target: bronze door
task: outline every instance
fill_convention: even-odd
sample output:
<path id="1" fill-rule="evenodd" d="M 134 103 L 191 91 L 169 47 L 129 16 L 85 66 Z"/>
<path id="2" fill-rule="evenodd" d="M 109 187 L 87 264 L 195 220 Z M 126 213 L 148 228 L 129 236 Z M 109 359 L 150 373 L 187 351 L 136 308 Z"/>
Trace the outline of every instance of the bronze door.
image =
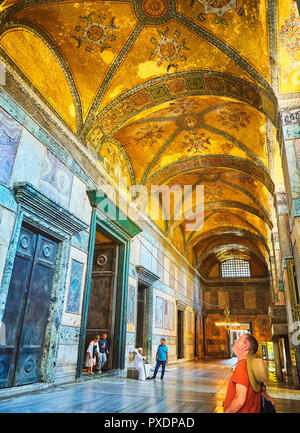
<path id="1" fill-rule="evenodd" d="M 57 243 L 43 236 L 23 227 L 21 231 L 14 263 L 9 290 L 4 312 L 2 325 L 4 330 L 3 337 L 0 343 L 0 387 L 7 387 L 38 382 L 40 378 L 40 367 L 44 343 L 45 332 L 49 314 L 49 309 L 57 247 Z"/>
<path id="2" fill-rule="evenodd" d="M 113 345 L 115 318 L 116 286 L 116 266 L 118 247 L 114 244 L 104 244 L 100 246 L 95 246 L 93 262 L 92 278 L 87 322 L 87 326 L 85 346 L 85 355 L 89 343 L 96 334 L 100 334 L 104 332 L 107 334 L 107 340 L 109 348 L 109 353 L 106 364 L 104 365 L 103 370 L 107 370 L 112 368 L 113 352 Z"/>

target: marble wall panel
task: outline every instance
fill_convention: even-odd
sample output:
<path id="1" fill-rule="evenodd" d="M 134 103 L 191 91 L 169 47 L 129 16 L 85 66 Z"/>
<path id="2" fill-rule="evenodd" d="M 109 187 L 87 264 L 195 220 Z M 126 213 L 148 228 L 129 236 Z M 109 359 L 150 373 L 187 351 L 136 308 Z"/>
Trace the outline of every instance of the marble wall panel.
<path id="1" fill-rule="evenodd" d="M 82 281 L 84 268 L 84 264 L 72 258 L 71 267 L 71 271 L 69 283 L 66 311 L 70 313 L 79 313 L 81 293 Z"/>
<path id="2" fill-rule="evenodd" d="M 8 185 L 10 180 L 11 174 L 13 167 L 17 150 L 21 135 L 22 127 L 16 120 L 0 107 L 0 182 L 4 184 L 4 185 Z"/>
<path id="3" fill-rule="evenodd" d="M 141 241 L 140 258 L 140 262 L 142 266 L 151 271 L 152 267 L 152 255 L 151 257 L 152 250 L 152 246 L 150 242 L 143 237 L 142 236 Z"/>
<path id="4" fill-rule="evenodd" d="M 135 302 L 135 287 L 131 285 L 129 286 L 128 299 L 128 313 L 127 322 L 130 323 L 134 324 L 134 320 Z"/>
<path id="5" fill-rule="evenodd" d="M 46 147 L 42 144 L 31 134 L 24 128 L 23 129 L 22 134 L 19 145 L 11 178 L 11 186 L 15 182 L 20 182 L 25 181 L 30 183 L 34 186 L 38 188 L 40 180 L 43 163 L 45 156 L 46 151 Z"/>
<path id="6" fill-rule="evenodd" d="M 169 284 L 170 288 L 174 289 L 175 287 L 175 264 L 172 262 L 170 262 L 169 269 Z"/>
<path id="7" fill-rule="evenodd" d="M 79 249 L 85 252 L 88 252 L 89 244 L 89 233 L 86 231 L 82 231 L 73 236 L 72 239 L 71 244 L 78 249 Z"/>
<path id="8" fill-rule="evenodd" d="M 157 274 L 160 278 L 161 281 L 163 281 L 164 277 L 164 270 L 163 266 L 164 262 L 164 257 L 163 252 L 159 249 L 158 248 L 157 255 Z"/>
<path id="9" fill-rule="evenodd" d="M 175 304 L 172 302 L 170 302 L 170 328 L 171 330 L 175 330 Z"/>
<path id="10" fill-rule="evenodd" d="M 15 212 L 17 211 L 17 205 L 13 192 L 9 189 L 1 184 L 0 185 L 0 206 L 6 207 L 8 209 Z"/>
<path id="11" fill-rule="evenodd" d="M 70 198 L 73 180 L 73 173 L 57 158 L 49 151 L 47 150 L 46 156 L 43 164 L 40 185 L 40 191 L 63 207 L 69 208 Z"/>
<path id="12" fill-rule="evenodd" d="M 5 265 L 8 251 L 15 221 L 15 213 L 10 211 L 7 209 L 0 206 L 0 284 L 1 282 Z"/>
<path id="13" fill-rule="evenodd" d="M 244 309 L 244 300 L 243 291 L 237 290 L 230 290 L 229 293 L 229 309 L 232 310 L 240 310 Z"/>
<path id="14" fill-rule="evenodd" d="M 70 255 L 68 265 L 67 283 L 66 283 L 64 307 L 64 312 L 62 318 L 62 323 L 64 326 L 79 327 L 81 322 L 81 309 L 83 298 L 83 293 L 85 285 L 86 273 L 87 254 L 84 252 L 72 246 L 70 251 Z"/>
<path id="15" fill-rule="evenodd" d="M 70 345 L 73 344 L 77 344 L 79 343 L 80 327 L 76 327 L 66 326 L 65 325 L 60 327 L 60 344 Z"/>
<path id="16" fill-rule="evenodd" d="M 158 268 L 157 264 L 158 250 L 156 247 L 152 246 L 152 262 L 151 271 L 155 274 L 157 275 L 157 266 Z"/>
<path id="17" fill-rule="evenodd" d="M 75 365 L 77 364 L 78 352 L 78 345 L 64 345 L 64 344 L 59 346 L 58 350 L 57 359 L 57 364 L 60 365 L 64 364 L 71 365 Z"/>
<path id="18" fill-rule="evenodd" d="M 220 309 L 224 309 L 226 308 L 224 307 L 229 305 L 229 299 L 228 292 L 226 291 L 218 291 L 218 304 Z"/>
<path id="19" fill-rule="evenodd" d="M 164 255 L 164 269 L 165 267 L 164 274 L 164 284 L 167 286 L 169 286 L 170 274 L 170 262 L 169 258 Z"/>
<path id="20" fill-rule="evenodd" d="M 256 292 L 254 291 L 245 291 L 244 294 L 244 304 L 246 309 L 255 309 L 256 307 Z"/>
<path id="21" fill-rule="evenodd" d="M 78 177 L 74 175 L 73 179 L 69 210 L 75 215 L 86 223 L 90 223 L 91 213 L 91 208 L 89 200 L 87 194 L 86 190 L 86 186 Z"/>
<path id="22" fill-rule="evenodd" d="M 169 329 L 169 307 L 168 303 L 169 304 L 167 300 L 164 300 L 164 329 Z"/>
<path id="23" fill-rule="evenodd" d="M 155 327 L 158 328 L 163 328 L 163 312 L 164 300 L 160 297 L 156 296 L 155 313 Z"/>

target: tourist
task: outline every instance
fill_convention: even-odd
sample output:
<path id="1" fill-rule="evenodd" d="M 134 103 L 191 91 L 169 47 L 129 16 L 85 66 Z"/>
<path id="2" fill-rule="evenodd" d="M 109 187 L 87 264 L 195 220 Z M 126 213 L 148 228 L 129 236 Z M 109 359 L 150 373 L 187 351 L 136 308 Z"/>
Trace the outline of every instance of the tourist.
<path id="1" fill-rule="evenodd" d="M 269 401 L 274 405 L 274 401 L 263 389 L 263 385 L 267 378 L 267 373 L 264 361 L 255 357 L 258 347 L 258 341 L 250 334 L 242 334 L 239 339 L 235 340 L 233 349 L 238 361 L 235 369 L 229 381 L 226 397 L 223 405 L 224 409 L 224 413 L 259 413 L 261 408 L 261 395 L 263 395 L 265 399 Z"/>
<path id="2" fill-rule="evenodd" d="M 104 333 L 102 333 L 98 343 L 99 347 L 99 356 L 97 368 L 98 368 L 98 373 L 101 374 L 103 365 L 105 364 L 107 360 L 107 356 L 109 353 L 107 342 L 107 335 Z"/>
<path id="3" fill-rule="evenodd" d="M 165 343 L 165 338 L 161 338 L 161 343 L 158 347 L 156 354 L 156 365 L 153 377 L 150 379 L 155 379 L 159 369 L 160 365 L 162 366 L 161 379 L 163 379 L 165 372 L 165 368 L 168 363 L 168 348 Z"/>
<path id="4" fill-rule="evenodd" d="M 143 356 L 143 348 L 139 347 L 134 359 L 134 366 L 137 370 L 139 374 L 138 380 L 144 381 L 146 378 L 150 378 L 151 366 L 145 364 L 146 359 L 148 359 L 148 356 Z"/>
<path id="5" fill-rule="evenodd" d="M 94 366 L 96 362 L 96 358 L 98 358 L 99 361 L 99 349 L 98 342 L 100 338 L 99 334 L 98 336 L 97 334 L 92 341 L 90 343 L 87 350 L 86 367 L 88 367 L 88 373 L 91 375 L 93 375 L 93 366 Z"/>

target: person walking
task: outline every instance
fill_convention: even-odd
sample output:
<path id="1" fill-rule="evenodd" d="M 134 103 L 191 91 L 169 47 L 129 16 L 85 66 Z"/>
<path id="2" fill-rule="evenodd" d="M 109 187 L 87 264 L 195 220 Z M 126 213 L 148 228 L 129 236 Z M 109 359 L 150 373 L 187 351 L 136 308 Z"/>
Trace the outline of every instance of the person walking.
<path id="1" fill-rule="evenodd" d="M 97 367 L 99 375 L 100 374 L 102 373 L 102 368 L 106 362 L 107 360 L 107 356 L 109 353 L 107 342 L 107 335 L 104 333 L 102 333 L 98 343 L 99 347 L 99 355 Z"/>
<path id="2" fill-rule="evenodd" d="M 99 334 L 98 336 L 97 334 L 92 341 L 90 343 L 87 350 L 86 365 L 87 368 L 88 366 L 88 372 L 90 375 L 94 375 L 93 370 L 93 366 L 94 366 L 96 362 L 96 358 L 98 358 L 99 361 L 99 349 L 98 342 L 100 338 Z"/>
<path id="3" fill-rule="evenodd" d="M 155 379 L 158 372 L 160 366 L 162 366 L 161 379 L 163 379 L 165 372 L 165 368 L 168 363 L 168 347 L 167 347 L 165 342 L 165 338 L 161 338 L 161 343 L 158 347 L 156 354 L 156 365 L 153 377 L 150 379 Z"/>
<path id="4" fill-rule="evenodd" d="M 258 341 L 250 334 L 242 334 L 239 338 L 235 340 L 233 348 L 238 360 L 235 370 L 229 380 L 226 396 L 223 405 L 224 413 L 259 413 L 261 408 L 261 396 L 275 405 L 274 400 L 263 390 L 264 383 L 267 379 L 267 373 L 266 366 L 263 360 L 255 357 L 258 347 Z"/>

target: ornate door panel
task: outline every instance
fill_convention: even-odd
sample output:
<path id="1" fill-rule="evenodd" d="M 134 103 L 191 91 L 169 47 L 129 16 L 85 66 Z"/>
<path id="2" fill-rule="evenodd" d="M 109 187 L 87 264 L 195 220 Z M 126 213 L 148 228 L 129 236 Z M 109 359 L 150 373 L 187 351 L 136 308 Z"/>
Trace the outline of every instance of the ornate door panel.
<path id="1" fill-rule="evenodd" d="M 23 228 L 21 232 L 14 263 L 9 290 L 4 312 L 3 319 L 1 326 L 2 332 L 2 338 L 0 342 L 0 387 L 7 387 L 12 385 L 15 368 L 15 362 L 17 347 L 20 336 L 20 327 L 22 322 L 25 302 L 26 298 L 37 239 L 37 235 Z"/>
<path id="2" fill-rule="evenodd" d="M 39 381 L 40 367 L 44 342 L 46 326 L 49 315 L 49 307 L 56 256 L 57 244 L 39 234 L 35 257 L 29 287 L 19 347 L 15 381 L 14 385 L 19 385 L 33 383 Z"/>
<path id="3" fill-rule="evenodd" d="M 107 338 L 110 348 L 110 354 L 108 358 L 108 362 L 104 365 L 104 370 L 112 367 L 112 346 L 111 342 L 113 338 L 115 303 L 115 286 L 116 276 L 115 272 L 117 248 L 114 244 L 105 244 L 107 245 L 95 246 L 93 264 L 92 279 L 87 322 L 86 345 L 85 352 L 89 343 L 96 334 L 104 332 L 107 334 Z"/>
<path id="4" fill-rule="evenodd" d="M 22 228 L 15 258 L 8 295 L 3 318 L 2 329 L 2 338 L 0 342 L 0 387 L 5 387 L 37 382 L 39 378 L 39 372 L 46 326 L 49 313 L 49 306 L 57 247 L 56 243 L 25 228 Z"/>

